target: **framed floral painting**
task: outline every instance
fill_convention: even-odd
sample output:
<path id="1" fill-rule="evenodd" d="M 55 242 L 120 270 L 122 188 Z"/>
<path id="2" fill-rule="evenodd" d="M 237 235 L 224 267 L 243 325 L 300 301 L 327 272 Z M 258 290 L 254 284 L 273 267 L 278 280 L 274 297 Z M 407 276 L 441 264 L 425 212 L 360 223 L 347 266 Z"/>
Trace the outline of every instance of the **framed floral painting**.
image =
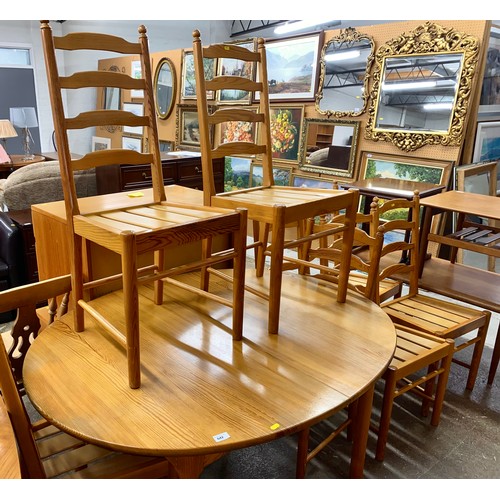
<path id="1" fill-rule="evenodd" d="M 299 144 L 302 132 L 304 110 L 304 106 L 280 106 L 272 105 L 270 112 L 270 124 L 272 152 L 272 157 L 277 160 L 281 160 L 289 162 L 298 162 Z"/>
<path id="2" fill-rule="evenodd" d="M 216 131 L 216 135 L 220 144 L 231 142 L 255 142 L 257 131 L 257 124 L 253 122 L 238 121 L 221 122 L 217 127 L 218 133 Z M 256 110 L 256 108 L 243 108 L 245 109 Z"/>

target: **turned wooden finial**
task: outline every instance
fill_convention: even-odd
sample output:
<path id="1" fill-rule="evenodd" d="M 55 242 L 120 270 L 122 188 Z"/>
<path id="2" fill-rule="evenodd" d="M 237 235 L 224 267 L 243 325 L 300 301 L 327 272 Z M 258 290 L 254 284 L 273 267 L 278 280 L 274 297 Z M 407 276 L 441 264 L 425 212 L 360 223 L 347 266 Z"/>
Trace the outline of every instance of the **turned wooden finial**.
<path id="1" fill-rule="evenodd" d="M 193 38 L 198 39 L 200 38 L 201 34 L 199 30 L 197 29 L 195 29 L 192 33 Z"/>
<path id="2" fill-rule="evenodd" d="M 49 21 L 47 20 L 41 20 L 40 23 L 41 24 L 40 28 L 43 29 L 50 29 Z"/>
<path id="3" fill-rule="evenodd" d="M 144 25 L 140 25 L 138 28 L 138 33 L 139 31 L 140 36 L 142 36 L 146 35 L 147 31 L 146 27 Z"/>

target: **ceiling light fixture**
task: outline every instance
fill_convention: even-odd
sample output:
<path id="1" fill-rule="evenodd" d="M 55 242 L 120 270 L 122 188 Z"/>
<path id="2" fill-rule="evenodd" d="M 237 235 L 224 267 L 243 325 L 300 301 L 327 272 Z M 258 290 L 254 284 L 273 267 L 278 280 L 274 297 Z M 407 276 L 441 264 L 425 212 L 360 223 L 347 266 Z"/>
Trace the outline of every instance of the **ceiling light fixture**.
<path id="1" fill-rule="evenodd" d="M 292 21 L 280 26 L 274 29 L 274 33 L 279 35 L 288 33 L 308 28 L 314 27 L 318 27 L 324 25 L 336 25 L 340 24 L 340 21 L 334 20 L 330 21 L 320 20 L 302 20 L 300 21 Z"/>
<path id="2" fill-rule="evenodd" d="M 329 54 L 325 55 L 324 60 L 327 62 L 346 60 L 350 59 L 354 59 L 361 56 L 359 55 L 361 54 L 359 50 L 348 50 L 350 51 Z"/>

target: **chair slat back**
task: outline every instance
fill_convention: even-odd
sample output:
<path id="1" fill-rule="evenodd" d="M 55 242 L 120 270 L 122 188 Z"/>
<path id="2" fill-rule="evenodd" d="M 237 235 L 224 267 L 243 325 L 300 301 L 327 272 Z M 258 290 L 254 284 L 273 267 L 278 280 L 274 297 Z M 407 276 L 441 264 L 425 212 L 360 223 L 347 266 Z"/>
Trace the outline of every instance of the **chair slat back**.
<path id="1" fill-rule="evenodd" d="M 18 382 L 21 374 L 22 362 L 33 339 L 38 333 L 40 323 L 36 314 L 37 305 L 42 301 L 49 301 L 49 317 L 53 318 L 55 314 L 55 303 L 52 299 L 57 296 L 63 296 L 69 292 L 71 288 L 70 275 L 64 276 L 0 292 L 0 312 L 17 308 L 18 312 L 14 327 L 14 345 L 7 351 L 4 342 L 0 341 L 0 390 L 10 417 L 22 459 L 22 463 L 27 469 L 31 478 L 45 478 L 46 476 L 35 442 L 32 426 L 22 400 Z M 62 301 L 67 304 L 67 298 Z"/>
<path id="2" fill-rule="evenodd" d="M 41 21 L 41 30 L 56 137 L 67 216 L 70 225 L 73 216 L 79 214 L 78 202 L 73 177 L 73 171 L 88 168 L 95 168 L 112 164 L 150 164 L 155 202 L 165 201 L 165 196 L 156 118 L 148 42 L 145 26 L 139 26 L 139 42 L 128 42 L 122 38 L 110 35 L 94 33 L 72 33 L 61 37 L 53 36 L 49 21 Z M 149 147 L 149 153 L 145 154 L 119 149 L 92 152 L 85 155 L 80 159 L 73 159 L 70 150 L 68 131 L 109 125 L 130 126 L 143 126 Z M 63 93 L 71 89 L 84 89 L 90 87 L 101 88 L 114 87 L 126 90 L 137 89 L 144 92 L 144 113 L 138 116 L 132 113 L 124 111 L 87 109 L 76 116 L 69 117 L 65 110 Z M 107 51 L 120 54 L 132 55 L 139 58 L 142 70 L 141 77 L 136 79 L 126 75 L 103 71 L 90 71 L 78 72 L 71 75 L 60 75 L 56 55 L 56 51 L 82 51 L 84 50 Z"/>
<path id="3" fill-rule="evenodd" d="M 196 29 L 193 33 L 193 45 L 196 85 L 196 93 L 200 133 L 200 142 L 202 153 L 202 162 L 205 205 L 210 205 L 211 197 L 215 195 L 215 184 L 213 178 L 213 160 L 227 155 L 261 155 L 263 170 L 263 188 L 268 187 L 274 184 L 272 167 L 271 124 L 268 89 L 266 54 L 264 39 L 257 39 L 257 50 L 251 50 L 235 44 L 216 44 L 203 48 L 200 36 L 200 32 Z M 222 92 L 226 90 L 239 90 L 247 92 L 259 92 L 259 106 L 257 111 L 243 109 L 239 107 L 223 105 L 213 113 L 209 110 L 206 91 Z M 211 127 L 225 123 L 234 124 L 240 122 L 258 124 L 259 130 L 254 132 L 248 141 L 238 141 L 212 145 L 211 138 Z M 242 75 L 221 75 L 207 81 L 204 70 L 204 59 L 236 59 L 255 66 L 255 71 L 249 71 Z"/>
<path id="4" fill-rule="evenodd" d="M 399 261 L 395 264 L 381 265 L 379 279 L 383 279 L 397 275 L 405 274 L 409 274 L 409 294 L 414 296 L 418 291 L 418 270 L 419 248 L 419 231 L 420 209 L 419 194 L 416 190 L 412 200 L 400 199 L 389 200 L 379 206 L 376 197 L 374 200 L 371 211 L 374 221 L 378 226 L 378 229 L 385 235 L 393 231 L 399 231 L 404 232 L 405 237 L 404 241 L 391 242 L 384 245 L 381 252 L 382 259 L 396 252 L 403 252 L 406 257 L 403 261 Z M 384 221 L 384 214 L 391 210 L 401 210 L 401 215 L 405 214 L 406 218 L 400 218 Z"/>

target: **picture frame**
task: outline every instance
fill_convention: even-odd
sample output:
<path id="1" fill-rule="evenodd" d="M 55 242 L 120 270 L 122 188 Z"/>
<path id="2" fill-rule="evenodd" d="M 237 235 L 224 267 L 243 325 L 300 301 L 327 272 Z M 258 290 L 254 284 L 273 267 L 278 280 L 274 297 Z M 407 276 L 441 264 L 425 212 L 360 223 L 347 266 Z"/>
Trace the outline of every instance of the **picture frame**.
<path id="1" fill-rule="evenodd" d="M 192 50 L 188 50 L 184 49 L 182 53 L 181 91 L 181 99 L 186 100 L 196 100 L 196 86 L 194 66 L 194 54 Z M 205 76 L 206 80 L 211 80 L 216 75 L 217 67 L 217 59 L 212 59 L 204 58 Z M 215 95 L 215 91 L 207 91 L 207 100 L 214 100 Z"/>
<path id="2" fill-rule="evenodd" d="M 465 165 L 455 166 L 454 189 L 459 191 L 476 193 L 485 195 L 496 196 L 498 168 L 497 161 L 489 161 Z"/>
<path id="3" fill-rule="evenodd" d="M 492 118 L 493 116 L 500 117 L 500 93 L 498 90 L 500 87 L 500 26 L 492 25 L 491 27 L 486 57 L 485 70 L 483 77 L 478 114 L 479 119 L 488 117 Z"/>
<path id="4" fill-rule="evenodd" d="M 245 142 L 255 142 L 256 140 L 258 130 L 257 123 L 253 122 L 237 121 L 233 121 L 229 122 L 223 122 L 215 126 L 216 136 L 219 144 L 238 141 Z M 241 108 L 250 110 L 257 111 L 257 107 L 250 107 L 248 108 Z"/>
<path id="5" fill-rule="evenodd" d="M 236 59 L 224 58 L 219 58 L 217 65 L 217 76 L 231 75 L 232 76 L 243 76 L 255 80 L 256 65 L 252 62 L 247 62 Z M 217 91 L 215 103 L 227 105 L 251 105 L 253 98 L 253 93 L 249 91 L 232 90 L 225 89 Z M 236 45 L 255 51 L 256 45 L 256 39 L 251 39 L 228 43 Z"/>
<path id="6" fill-rule="evenodd" d="M 270 124 L 271 140 L 272 158 L 278 162 L 284 161 L 297 163 L 300 149 L 300 143 L 304 119 L 304 105 L 270 105 Z"/>
<path id="7" fill-rule="evenodd" d="M 92 136 L 91 147 L 91 151 L 93 152 L 103 150 L 111 149 L 111 138 Z"/>
<path id="8" fill-rule="evenodd" d="M 333 189 L 334 183 L 334 179 L 329 179 L 323 178 L 316 176 L 312 176 L 297 174 L 292 173 L 291 180 L 291 186 L 296 187 L 316 188 L 327 189 Z"/>
<path id="9" fill-rule="evenodd" d="M 121 89 L 117 87 L 104 87 L 103 105 L 103 109 L 108 110 L 120 110 L 121 98 Z"/>
<path id="10" fill-rule="evenodd" d="M 247 157 L 225 156 L 224 191 L 226 192 L 249 188 L 251 180 L 251 175 L 252 159 Z"/>
<path id="11" fill-rule="evenodd" d="M 486 122 L 478 122 L 477 124 L 475 141 L 474 145 L 472 161 L 475 163 L 481 161 L 485 161 L 500 160 L 500 121 L 488 121 Z"/>
<path id="12" fill-rule="evenodd" d="M 323 45 L 323 32 L 309 34 L 282 39 L 266 41 L 267 68 L 269 87 L 269 101 L 291 101 L 295 100 L 308 101 L 314 101 L 318 85 L 318 65 L 320 49 Z M 256 102 L 261 98 L 257 91 L 255 95 Z"/>
<path id="13" fill-rule="evenodd" d="M 184 149 L 188 151 L 200 151 L 200 137 L 198 115 L 196 106 L 188 105 L 177 105 L 176 122 L 176 149 Z"/>
<path id="14" fill-rule="evenodd" d="M 273 168 L 273 172 L 274 182 L 276 186 L 290 186 L 293 167 L 289 166 L 280 165 Z M 257 187 L 262 186 L 263 182 L 263 166 L 260 164 L 252 163 L 251 168 L 250 187 Z"/>
<path id="15" fill-rule="evenodd" d="M 142 72 L 141 61 L 139 60 L 135 60 L 131 62 L 131 74 L 132 78 L 141 79 L 142 77 Z M 131 92 L 131 98 L 143 98 L 144 96 L 144 91 L 140 89 L 132 89 Z"/>
<path id="16" fill-rule="evenodd" d="M 173 142 L 175 141 L 159 140 L 159 144 L 160 152 L 169 152 L 174 150 L 175 143 Z"/>
<path id="17" fill-rule="evenodd" d="M 122 108 L 123 111 L 127 111 L 132 113 L 137 116 L 142 116 L 144 113 L 144 107 L 143 103 L 124 102 Z M 129 126 L 123 125 L 123 133 L 141 136 L 143 135 L 143 126 Z"/>
<path id="18" fill-rule="evenodd" d="M 441 160 L 433 160 L 422 158 L 394 155 L 363 151 L 361 155 L 360 170 L 360 179 L 368 179 L 376 177 L 391 178 L 421 182 L 427 182 L 448 187 L 451 175 L 453 165 L 453 161 Z"/>
<path id="19" fill-rule="evenodd" d="M 122 148 L 125 149 L 135 151 L 142 153 L 142 138 L 134 136 L 127 136 L 123 135 L 122 138 Z"/>

